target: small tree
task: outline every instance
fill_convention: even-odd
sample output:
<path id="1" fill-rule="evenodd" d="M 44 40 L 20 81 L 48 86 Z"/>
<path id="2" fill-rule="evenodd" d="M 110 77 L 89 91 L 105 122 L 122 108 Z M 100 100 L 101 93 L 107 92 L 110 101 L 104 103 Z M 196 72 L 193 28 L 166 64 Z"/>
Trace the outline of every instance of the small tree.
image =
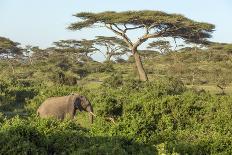
<path id="1" fill-rule="evenodd" d="M 163 54 L 167 53 L 171 51 L 171 46 L 169 41 L 157 40 L 159 41 L 154 41 L 150 43 L 149 44 L 148 48 L 150 49 L 154 48 L 158 50 L 159 50 L 159 52 Z"/>
<path id="2" fill-rule="evenodd" d="M 138 72 L 141 80 L 145 81 L 149 80 L 143 66 L 140 56 L 138 52 L 138 47 L 149 39 L 152 38 L 162 38 L 166 37 L 179 38 L 192 42 L 198 43 L 206 39 L 211 37 L 211 31 L 212 33 L 215 25 L 204 23 L 196 22 L 185 17 L 181 15 L 175 14 L 168 14 L 164 12 L 158 11 L 137 11 L 115 12 L 109 12 L 95 13 L 85 13 L 87 12 L 78 13 L 73 15 L 83 20 L 73 23 L 69 27 L 69 29 L 74 30 L 80 30 L 84 28 L 96 26 L 103 26 L 107 28 L 122 38 L 127 45 L 131 52 L 134 57 Z M 143 35 L 141 35 L 134 43 L 128 35 L 128 31 L 138 30 L 139 29 L 145 30 Z"/>
<path id="3" fill-rule="evenodd" d="M 29 60 L 31 66 L 33 63 L 31 56 L 33 51 L 32 52 L 33 46 L 29 45 L 26 45 L 24 50 L 25 54 L 25 55 Z"/>
<path id="4" fill-rule="evenodd" d="M 15 61 L 17 59 L 21 58 L 23 56 L 23 52 L 21 48 L 18 47 L 19 43 L 11 41 L 12 40 L 2 37 L 0 37 L 0 58 L 5 59 L 8 61 L 9 65 L 12 70 L 13 74 L 14 72 L 13 61 Z"/>
<path id="5" fill-rule="evenodd" d="M 60 52 L 65 52 L 69 53 L 69 56 L 74 55 L 72 54 L 76 55 L 76 57 L 77 59 L 82 58 L 87 59 L 91 59 L 90 56 L 93 52 L 97 50 L 93 45 L 93 41 L 84 39 L 82 40 L 61 40 L 57 42 L 54 42 L 54 43 Z"/>
<path id="6" fill-rule="evenodd" d="M 98 50 L 105 56 L 106 60 L 106 61 L 110 61 L 112 57 L 116 56 L 120 56 L 125 54 L 125 53 L 129 51 L 128 47 L 127 46 L 123 40 L 116 37 L 109 37 L 101 36 L 97 36 L 95 40 L 93 40 L 96 46 L 97 45 L 98 45 L 105 48 L 106 52 L 101 52 L 101 50 L 99 47 Z"/>
<path id="7" fill-rule="evenodd" d="M 52 53 L 54 53 L 55 49 L 54 47 L 49 47 L 45 49 L 42 49 L 37 46 L 35 46 L 31 48 L 32 52 L 32 60 L 47 60 Z"/>
<path id="8" fill-rule="evenodd" d="M 20 45 L 19 43 L 11 41 L 12 40 L 2 37 L 0 37 L 0 56 L 4 58 L 4 57 L 7 58 L 14 58 L 18 56 L 23 54 L 21 49 L 17 46 Z"/>

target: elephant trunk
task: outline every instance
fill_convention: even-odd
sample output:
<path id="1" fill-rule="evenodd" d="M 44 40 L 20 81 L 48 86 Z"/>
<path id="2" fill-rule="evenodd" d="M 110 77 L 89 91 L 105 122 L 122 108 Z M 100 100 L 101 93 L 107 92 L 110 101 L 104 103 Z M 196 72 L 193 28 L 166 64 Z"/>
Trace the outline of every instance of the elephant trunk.
<path id="1" fill-rule="evenodd" d="M 94 115 L 92 106 L 90 104 L 86 109 L 89 113 L 89 115 L 90 123 L 93 124 L 93 116 L 97 116 L 95 115 Z"/>

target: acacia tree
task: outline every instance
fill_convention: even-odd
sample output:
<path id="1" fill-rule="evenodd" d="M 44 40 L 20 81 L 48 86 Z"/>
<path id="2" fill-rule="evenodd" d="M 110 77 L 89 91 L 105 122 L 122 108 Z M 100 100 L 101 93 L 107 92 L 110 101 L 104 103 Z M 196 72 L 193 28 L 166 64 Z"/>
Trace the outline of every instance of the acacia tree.
<path id="1" fill-rule="evenodd" d="M 0 58 L 5 59 L 8 61 L 9 65 L 12 70 L 13 74 L 14 72 L 13 62 L 15 62 L 15 60 L 21 58 L 23 56 L 23 52 L 21 48 L 18 47 L 19 44 L 20 46 L 20 44 L 9 39 L 4 37 L 0 37 Z"/>
<path id="2" fill-rule="evenodd" d="M 72 54 L 76 55 L 77 60 L 79 58 L 90 59 L 90 55 L 95 51 L 97 50 L 94 46 L 93 47 L 94 43 L 92 40 L 88 40 L 84 39 L 82 40 L 61 40 L 57 42 L 54 42 L 54 43 L 58 49 L 59 50 L 62 52 L 66 52 L 69 53 L 70 57 Z"/>
<path id="3" fill-rule="evenodd" d="M 51 47 L 44 49 L 42 49 L 37 46 L 35 46 L 31 48 L 32 54 L 32 59 L 39 60 L 43 59 L 47 59 L 49 57 L 49 53 L 52 53 L 50 52 L 55 50 L 53 49 L 55 48 Z"/>
<path id="4" fill-rule="evenodd" d="M 120 56 L 125 54 L 125 53 L 129 51 L 129 50 L 127 46 L 123 40 L 116 37 L 110 37 L 100 36 L 96 36 L 96 39 L 93 40 L 95 45 L 98 45 L 105 48 L 106 51 L 101 53 L 106 57 L 106 61 L 110 61 L 112 57 L 116 56 Z M 99 48 L 97 49 L 101 52 L 101 49 Z"/>
<path id="5" fill-rule="evenodd" d="M 19 56 L 17 55 L 22 55 L 22 51 L 18 46 L 19 44 L 20 46 L 20 44 L 9 39 L 2 37 L 0 37 L 0 53 L 1 57 L 12 58 Z"/>
<path id="6" fill-rule="evenodd" d="M 80 30 L 88 27 L 103 26 L 110 30 L 123 39 L 131 51 L 131 52 L 134 57 L 140 78 L 143 81 L 147 81 L 148 79 L 147 75 L 144 69 L 140 56 L 138 52 L 138 47 L 149 39 L 152 38 L 161 38 L 165 37 L 180 38 L 186 41 L 191 42 L 198 43 L 206 39 L 211 37 L 211 33 L 212 33 L 215 26 L 211 24 L 193 21 L 181 15 L 175 14 L 169 14 L 164 12 L 158 11 L 152 11 L 147 10 L 143 11 L 137 11 L 115 12 L 110 11 L 99 13 L 92 13 L 84 12 L 73 15 L 82 20 L 77 22 L 73 23 L 69 26 L 69 29 L 74 30 Z M 139 30 L 140 29 L 144 30 L 144 34 L 143 34 L 134 42 L 130 36 L 129 38 L 128 31 Z"/>
<path id="7" fill-rule="evenodd" d="M 154 48 L 156 49 L 159 50 L 159 52 L 163 54 L 167 53 L 171 51 L 171 46 L 169 41 L 157 40 L 159 41 L 154 41 L 148 44 L 150 45 L 147 47 L 151 49 Z"/>
<path id="8" fill-rule="evenodd" d="M 29 60 L 31 66 L 33 63 L 32 57 L 31 56 L 33 53 L 33 49 L 34 47 L 30 45 L 26 45 L 24 50 L 25 54 L 25 55 Z"/>

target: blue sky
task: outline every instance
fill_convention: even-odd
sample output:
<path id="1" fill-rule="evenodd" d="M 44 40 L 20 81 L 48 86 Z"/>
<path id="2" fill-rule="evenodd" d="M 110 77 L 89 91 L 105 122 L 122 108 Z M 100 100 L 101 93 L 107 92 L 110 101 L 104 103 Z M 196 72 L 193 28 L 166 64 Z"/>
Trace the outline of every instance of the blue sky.
<path id="1" fill-rule="evenodd" d="M 50 46 L 55 41 L 62 39 L 80 39 L 85 38 L 89 39 L 97 35 L 104 33 L 108 35 L 112 34 L 107 30 L 88 30 L 76 31 L 75 32 L 65 29 L 69 24 L 75 21 L 75 17 L 72 17 L 72 14 L 84 11 L 93 12 L 97 12 L 113 10 L 114 11 L 137 10 L 160 10 L 165 12 L 182 14 L 189 18 L 196 20 L 216 24 L 216 30 L 213 35 L 212 41 L 232 43 L 232 16 L 232 0 L 163 0 L 87 0 L 0 0 L 0 36 L 7 37 L 24 45 L 37 45 L 43 48 Z"/>

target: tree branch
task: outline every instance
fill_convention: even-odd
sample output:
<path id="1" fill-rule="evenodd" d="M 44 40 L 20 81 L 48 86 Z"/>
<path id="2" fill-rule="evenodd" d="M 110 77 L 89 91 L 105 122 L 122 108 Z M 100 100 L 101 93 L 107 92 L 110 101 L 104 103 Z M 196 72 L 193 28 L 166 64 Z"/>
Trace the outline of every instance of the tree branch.
<path id="1" fill-rule="evenodd" d="M 114 50 L 117 51 L 123 48 L 119 46 L 117 48 L 116 46 Z"/>
<path id="2" fill-rule="evenodd" d="M 140 26 L 139 26 L 131 28 L 126 28 L 124 31 L 125 34 L 127 30 L 132 30 L 142 28 L 146 27 L 142 25 Z"/>
<path id="3" fill-rule="evenodd" d="M 149 28 L 146 26 L 145 25 L 146 34 L 149 34 Z"/>
<path id="4" fill-rule="evenodd" d="M 122 33 L 125 33 L 123 32 L 125 31 L 120 28 L 115 24 L 112 25 L 115 26 L 118 30 L 119 31 Z"/>
<path id="5" fill-rule="evenodd" d="M 99 49 L 96 50 L 99 51 L 101 54 L 102 52 L 102 55 L 106 58 L 108 57 Z"/>
<path id="6" fill-rule="evenodd" d="M 125 29 L 124 30 L 120 29 L 124 32 L 122 33 L 126 33 L 128 29 L 129 30 L 132 30 L 145 27 L 146 26 L 142 25 L 135 27 L 128 28 L 125 23 L 124 25 L 123 25 Z"/>
<path id="7" fill-rule="evenodd" d="M 149 30 L 153 28 L 158 24 L 156 23 L 151 24 L 148 28 Z"/>
<path id="8" fill-rule="evenodd" d="M 150 38 L 154 38 L 162 36 L 166 31 L 166 29 L 162 31 L 158 32 L 160 33 L 149 34 L 148 28 L 146 32 L 142 37 L 141 37 L 137 40 L 133 47 L 133 49 L 139 48 L 137 47 L 139 46 L 143 43 L 148 39 Z"/>
<path id="9" fill-rule="evenodd" d="M 112 31 L 116 34 L 122 37 L 123 39 L 129 47 L 131 50 L 133 47 L 133 45 L 131 41 L 127 36 L 126 34 L 118 31 L 113 28 L 111 24 L 107 25 L 108 24 L 105 24 L 106 28 L 110 29 Z"/>

